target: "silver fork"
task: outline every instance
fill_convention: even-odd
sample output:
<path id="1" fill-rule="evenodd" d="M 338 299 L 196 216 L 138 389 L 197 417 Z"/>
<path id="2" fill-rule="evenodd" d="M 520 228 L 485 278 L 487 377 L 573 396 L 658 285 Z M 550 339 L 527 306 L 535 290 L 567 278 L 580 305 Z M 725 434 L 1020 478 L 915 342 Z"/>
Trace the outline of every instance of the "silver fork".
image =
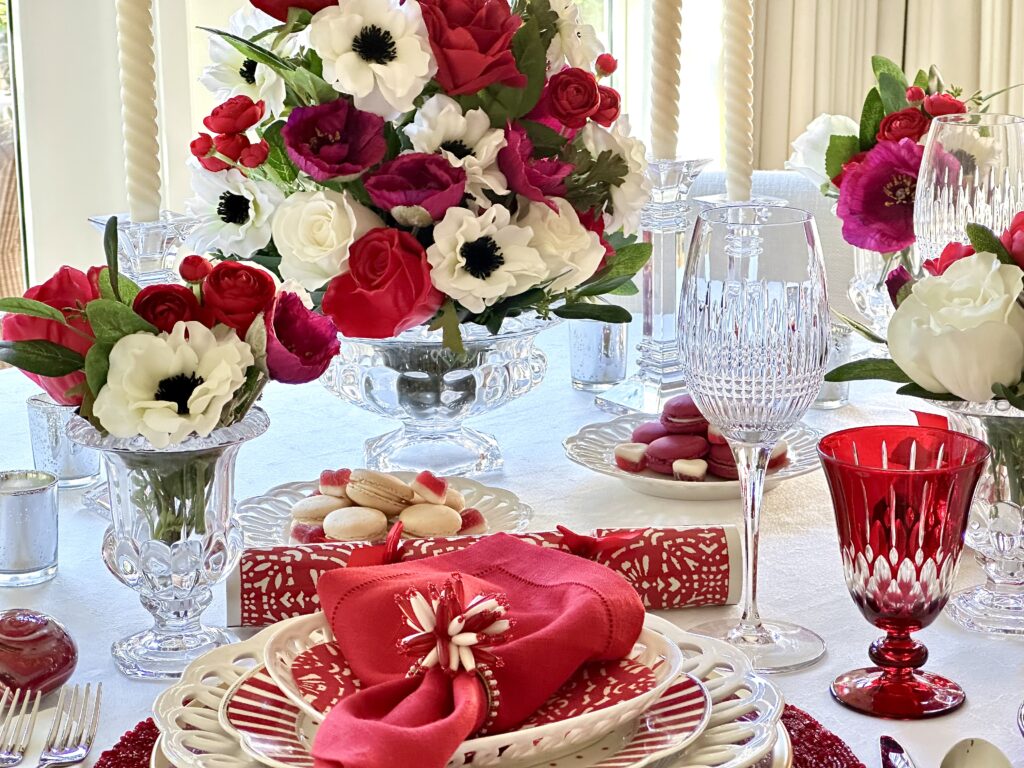
<path id="1" fill-rule="evenodd" d="M 6 687 L 0 700 L 0 714 L 9 703 L 0 731 L 0 768 L 6 768 L 17 765 L 22 761 L 38 715 L 41 693 L 37 692 L 30 713 L 29 706 L 32 697 L 31 690 L 14 689 L 11 699 L 11 690 Z"/>
<path id="2" fill-rule="evenodd" d="M 39 760 L 38 768 L 47 768 L 51 766 L 68 766 L 82 762 L 89 753 L 97 730 L 101 705 L 102 683 L 97 683 L 95 694 L 90 703 L 91 685 L 87 684 L 83 695 L 80 698 L 80 687 L 76 685 L 68 695 L 68 685 L 61 690 L 52 725 L 47 736 L 45 745 Z"/>

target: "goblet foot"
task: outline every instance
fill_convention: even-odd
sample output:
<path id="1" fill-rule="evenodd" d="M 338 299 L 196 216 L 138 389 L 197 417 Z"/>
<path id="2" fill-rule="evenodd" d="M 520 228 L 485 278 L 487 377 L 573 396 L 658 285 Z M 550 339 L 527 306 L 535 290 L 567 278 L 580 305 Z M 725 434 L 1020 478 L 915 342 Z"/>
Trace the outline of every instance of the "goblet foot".
<path id="1" fill-rule="evenodd" d="M 186 633 L 167 633 L 151 628 L 129 636 L 112 644 L 111 651 L 120 672 L 130 678 L 145 679 L 174 679 L 180 677 L 190 663 L 211 650 L 237 641 L 237 637 L 224 629 L 203 627 Z"/>
<path id="2" fill-rule="evenodd" d="M 960 591 L 952 598 L 946 608 L 947 614 L 955 621 L 963 627 L 970 630 L 992 634 L 1013 635 L 1024 635 L 1024 590 L 1007 590 L 993 591 L 984 585 Z"/>
<path id="3" fill-rule="evenodd" d="M 403 470 L 418 471 L 426 469 L 443 476 L 467 475 L 486 472 L 501 467 L 503 460 L 497 441 L 490 435 L 464 427 L 446 431 L 422 431 L 405 426 L 395 431 L 367 440 L 365 444 L 365 463 L 368 468 L 386 472 Z"/>
<path id="4" fill-rule="evenodd" d="M 965 693 L 955 682 L 931 673 L 909 670 L 895 672 L 876 667 L 868 667 L 851 671 L 836 678 L 830 688 L 833 697 L 841 704 L 862 713 L 883 718 L 908 720 L 935 717 L 955 710 L 965 702 Z"/>
<path id="5" fill-rule="evenodd" d="M 791 623 L 779 621 L 762 622 L 758 628 L 752 630 L 738 624 L 733 620 L 717 620 L 689 628 L 692 632 L 725 641 L 742 651 L 750 660 L 755 671 L 766 673 L 776 673 L 794 671 L 813 665 L 823 657 L 826 649 L 824 640 L 812 631 Z"/>

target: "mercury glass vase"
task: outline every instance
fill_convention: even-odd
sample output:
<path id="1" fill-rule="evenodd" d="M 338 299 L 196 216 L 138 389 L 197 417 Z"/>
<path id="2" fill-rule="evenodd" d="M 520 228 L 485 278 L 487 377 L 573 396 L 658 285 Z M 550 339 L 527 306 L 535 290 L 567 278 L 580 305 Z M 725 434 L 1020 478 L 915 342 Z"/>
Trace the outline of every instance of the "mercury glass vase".
<path id="1" fill-rule="evenodd" d="M 990 462 L 979 483 L 968 523 L 966 541 L 988 578 L 985 584 L 958 592 L 949 603 L 946 613 L 965 628 L 988 633 L 1024 636 L 1024 494 L 1024 412 L 1011 407 L 1006 401 L 993 400 L 986 402 L 934 402 L 948 414 L 950 428 L 986 442 L 992 450 Z"/>
<path id="2" fill-rule="evenodd" d="M 429 469 L 442 475 L 462 475 L 489 471 L 502 465 L 501 451 L 494 436 L 464 426 L 465 419 L 494 411 L 537 387 L 547 370 L 547 358 L 535 345 L 536 334 L 555 323 L 533 314 L 507 319 L 497 335 L 478 325 L 462 325 L 464 352 L 458 354 L 443 346 L 440 332 L 430 332 L 423 325 L 389 339 L 357 339 L 340 337 L 340 351 L 321 380 L 327 389 L 345 401 L 382 416 L 401 421 L 401 428 L 365 441 L 365 466 L 381 471 Z"/>
<path id="3" fill-rule="evenodd" d="M 191 436 L 179 444 L 156 450 L 144 437 L 116 438 L 103 434 L 85 420 L 77 417 L 68 427 L 71 440 L 101 452 L 107 473 L 113 519 L 102 548 L 106 565 L 120 581 L 135 590 L 154 621 L 152 627 L 115 642 L 111 652 L 120 671 L 129 677 L 157 679 L 179 677 L 189 663 L 210 650 L 235 640 L 226 630 L 204 626 L 200 617 L 212 600 L 212 587 L 228 576 L 242 552 L 242 530 L 234 515 L 234 467 L 240 446 L 265 432 L 270 422 L 264 411 L 254 407 L 240 422 L 216 430 L 206 437 Z"/>

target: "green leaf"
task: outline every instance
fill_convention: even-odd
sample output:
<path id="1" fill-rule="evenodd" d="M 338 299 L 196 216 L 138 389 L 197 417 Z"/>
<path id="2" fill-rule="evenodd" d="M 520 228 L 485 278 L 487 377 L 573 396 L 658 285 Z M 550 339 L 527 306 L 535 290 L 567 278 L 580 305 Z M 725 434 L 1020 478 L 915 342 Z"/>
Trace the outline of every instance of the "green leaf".
<path id="1" fill-rule="evenodd" d="M 850 362 L 840 366 L 828 372 L 823 379 L 828 382 L 840 382 L 860 380 L 883 380 L 901 383 L 910 383 L 911 379 L 894 361 L 888 358 L 867 358 Z"/>
<path id="2" fill-rule="evenodd" d="M 615 289 L 608 292 L 609 295 L 624 296 L 631 296 L 639 294 L 639 288 L 631 278 L 628 282 L 624 283 Z"/>
<path id="3" fill-rule="evenodd" d="M 0 361 L 26 372 L 49 377 L 61 377 L 82 369 L 84 362 L 82 355 L 58 344 L 45 340 L 29 340 L 27 341 L 0 341 Z"/>
<path id="4" fill-rule="evenodd" d="M 975 223 L 968 223 L 965 228 L 966 233 L 971 244 L 978 253 L 986 252 L 995 254 L 1001 263 L 1015 265 L 1016 263 L 1006 248 L 992 230 L 983 225 Z"/>
<path id="5" fill-rule="evenodd" d="M 271 51 L 240 36 L 224 31 L 206 27 L 199 27 L 200 29 L 219 36 L 247 58 L 270 67 L 279 73 L 283 75 L 296 69 L 295 65 L 278 56 Z"/>
<path id="6" fill-rule="evenodd" d="M 1009 404 L 1018 409 L 1024 409 L 1024 394 L 1020 393 L 1020 384 L 1010 387 L 998 383 L 992 385 L 992 391 L 997 397 L 1005 399 Z"/>
<path id="7" fill-rule="evenodd" d="M 881 55 L 874 55 L 871 59 L 872 69 L 876 79 L 880 84 L 883 75 L 888 75 L 902 85 L 904 92 L 907 87 L 907 82 L 906 77 L 901 67 L 891 60 Z"/>
<path id="8" fill-rule="evenodd" d="M 929 84 L 929 79 L 928 74 L 924 69 L 919 69 L 915 77 L 913 84 L 914 86 L 919 87 L 927 93 Z"/>
<path id="9" fill-rule="evenodd" d="M 834 316 L 842 322 L 849 326 L 863 337 L 867 339 L 873 343 L 887 345 L 887 340 L 876 333 L 870 328 L 859 321 L 833 308 L 830 310 Z"/>
<path id="10" fill-rule="evenodd" d="M 826 150 L 825 163 L 825 171 L 829 179 L 834 178 L 842 172 L 843 165 L 861 150 L 858 136 L 833 135 Z"/>
<path id="11" fill-rule="evenodd" d="M 109 370 L 109 356 L 114 344 L 106 342 L 96 342 L 89 350 L 84 359 L 84 365 L 87 384 L 91 391 L 98 394 L 106 382 Z"/>
<path id="12" fill-rule="evenodd" d="M 886 115 L 903 109 L 909 106 L 906 96 L 907 85 L 905 79 L 898 79 L 888 72 L 882 72 L 879 76 L 879 83 L 878 88 Z"/>
<path id="13" fill-rule="evenodd" d="M 524 129 L 533 144 L 535 152 L 541 156 L 550 156 L 557 155 L 567 143 L 567 139 L 550 127 L 541 123 L 529 120 L 520 120 L 518 124 Z"/>
<path id="14" fill-rule="evenodd" d="M 116 216 L 112 216 L 107 221 L 105 226 L 103 243 L 106 261 L 109 272 L 112 289 L 115 299 L 121 300 L 120 291 L 118 249 L 118 220 Z"/>
<path id="15" fill-rule="evenodd" d="M 896 391 L 897 394 L 933 400 L 948 401 L 961 401 L 961 398 L 948 393 L 934 393 L 927 390 L 915 383 L 911 382 L 899 387 Z"/>
<path id="16" fill-rule="evenodd" d="M 287 36 L 303 30 L 310 25 L 312 18 L 312 14 L 309 10 L 293 7 L 288 8 L 287 20 L 285 24 L 277 28 L 275 37 L 271 48 L 278 48 L 284 41 Z"/>
<path id="17" fill-rule="evenodd" d="M 86 305 L 86 314 L 97 340 L 113 343 L 127 335 L 142 332 L 157 334 L 157 328 L 145 320 L 130 308 L 119 302 L 106 299 L 97 299 Z"/>
<path id="18" fill-rule="evenodd" d="M 588 283 L 577 288 L 573 293 L 578 296 L 597 296 L 609 293 L 613 293 L 618 289 L 627 284 L 632 284 L 632 275 L 620 275 L 616 276 L 608 275 L 598 280 Z"/>
<path id="19" fill-rule="evenodd" d="M 569 304 L 554 308 L 552 313 L 565 319 L 589 319 L 612 323 L 629 323 L 632 319 L 631 314 L 624 308 L 617 305 L 581 302 Z"/>
<path id="20" fill-rule="evenodd" d="M 337 100 L 341 96 L 331 85 L 308 69 L 301 68 L 293 69 L 281 71 L 281 76 L 291 88 L 298 93 L 305 103 L 320 104 Z"/>
<path id="21" fill-rule="evenodd" d="M 457 312 L 453 301 L 448 300 L 442 307 L 440 312 L 430 324 L 429 329 L 433 331 L 440 328 L 442 332 L 443 345 L 457 355 L 465 354 L 461 333 L 461 329 Z"/>
<path id="22" fill-rule="evenodd" d="M 607 234 L 605 239 L 608 243 L 616 252 L 620 251 L 626 247 L 636 243 L 640 240 L 638 235 L 627 235 L 621 230 L 614 233 Z"/>
<path id="23" fill-rule="evenodd" d="M 277 177 L 285 185 L 290 184 L 296 180 L 299 174 L 298 168 L 289 158 L 281 131 L 285 123 L 281 121 L 276 121 L 266 128 L 263 133 L 263 139 L 267 141 L 269 149 L 265 164 Z"/>
<path id="24" fill-rule="evenodd" d="M 19 297 L 0 298 L 0 313 L 17 314 L 51 320 L 66 325 L 66 319 L 60 310 L 38 301 Z"/>
<path id="25" fill-rule="evenodd" d="M 140 290 L 139 286 L 128 278 L 118 275 L 118 281 L 120 301 L 127 306 L 131 306 Z M 100 295 L 101 298 L 118 300 L 111 284 L 109 268 L 104 268 L 100 270 L 98 279 Z"/>
<path id="26" fill-rule="evenodd" d="M 862 109 L 859 135 L 860 143 L 860 150 L 865 151 L 871 149 L 877 142 L 876 138 L 881 121 L 885 115 L 885 111 L 880 94 L 877 88 L 872 88 L 867 95 Z"/>

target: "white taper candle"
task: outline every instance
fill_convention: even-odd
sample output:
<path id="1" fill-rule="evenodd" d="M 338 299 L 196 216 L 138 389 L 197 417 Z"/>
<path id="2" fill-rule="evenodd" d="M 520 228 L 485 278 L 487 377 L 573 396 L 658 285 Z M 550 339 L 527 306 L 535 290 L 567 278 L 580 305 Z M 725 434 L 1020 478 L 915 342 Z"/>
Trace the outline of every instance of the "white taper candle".
<path id="1" fill-rule="evenodd" d="M 129 213 L 133 222 L 157 221 L 160 211 L 160 167 L 156 99 L 156 82 L 152 6 L 152 0 L 116 0 L 116 14 L 122 107 L 126 183 Z"/>
<path id="2" fill-rule="evenodd" d="M 754 161 L 753 148 L 753 55 L 754 15 L 753 0 L 725 0 L 723 26 L 726 157 L 726 188 L 728 201 L 745 201 L 750 199 Z"/>
<path id="3" fill-rule="evenodd" d="M 679 121 L 679 109 L 682 0 L 654 0 L 653 11 L 652 59 L 651 148 L 653 156 L 660 159 L 676 159 Z"/>

